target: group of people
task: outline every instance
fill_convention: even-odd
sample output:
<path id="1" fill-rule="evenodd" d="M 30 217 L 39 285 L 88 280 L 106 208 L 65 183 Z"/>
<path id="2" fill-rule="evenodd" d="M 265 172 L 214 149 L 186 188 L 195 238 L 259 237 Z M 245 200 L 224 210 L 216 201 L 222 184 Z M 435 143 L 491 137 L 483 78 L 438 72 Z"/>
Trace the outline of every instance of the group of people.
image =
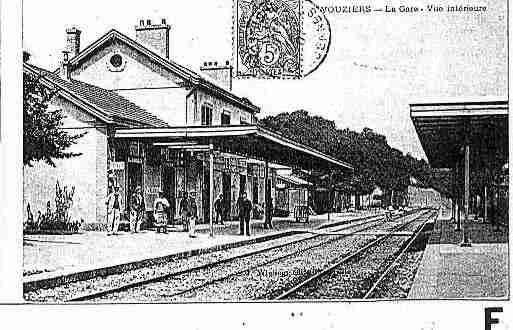
<path id="1" fill-rule="evenodd" d="M 106 199 L 107 217 L 107 235 L 115 235 L 118 233 L 123 207 L 123 199 L 119 191 L 119 186 L 117 184 L 112 188 L 109 187 L 109 193 Z M 130 232 L 135 233 L 140 232 L 140 226 L 144 219 L 146 208 L 144 198 L 142 194 L 142 188 L 138 186 L 130 198 L 130 211 L 129 216 Z"/>
<path id="2" fill-rule="evenodd" d="M 119 186 L 115 185 L 113 188 L 109 188 L 109 193 L 106 200 L 107 214 L 107 235 L 114 235 L 118 233 L 123 207 L 123 199 L 119 191 Z M 198 217 L 198 209 L 194 194 L 185 192 L 183 197 L 179 205 L 179 212 L 184 229 L 184 231 L 188 232 L 190 237 L 196 237 L 195 230 Z M 144 220 L 146 212 L 146 207 L 141 187 L 137 186 L 134 192 L 129 199 L 130 204 L 129 221 L 131 234 L 139 232 L 141 224 Z M 169 201 L 165 197 L 163 191 L 160 191 L 154 202 L 153 209 L 153 214 L 155 221 L 155 225 L 157 232 L 167 233 L 168 216 L 170 205 Z M 242 192 L 237 202 L 238 215 L 240 226 L 240 235 L 250 235 L 250 222 L 253 209 L 253 203 L 249 200 L 246 192 Z M 214 203 L 215 217 L 214 222 L 222 224 L 227 221 L 230 213 L 230 201 L 220 194 Z M 267 214 L 266 219 L 265 228 L 272 228 L 271 220 L 272 214 Z"/>

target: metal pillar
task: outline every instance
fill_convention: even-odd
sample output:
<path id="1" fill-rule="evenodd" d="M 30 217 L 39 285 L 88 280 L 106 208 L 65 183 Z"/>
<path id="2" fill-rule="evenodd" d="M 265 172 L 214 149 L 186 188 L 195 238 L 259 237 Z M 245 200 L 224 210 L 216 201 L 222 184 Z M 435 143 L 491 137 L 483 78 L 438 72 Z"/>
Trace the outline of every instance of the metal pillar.
<path id="1" fill-rule="evenodd" d="M 331 217 L 332 201 L 332 190 L 333 182 L 332 184 L 333 179 L 332 175 L 332 171 L 330 169 L 329 176 L 329 180 L 328 199 L 328 222 L 329 222 Z"/>
<path id="2" fill-rule="evenodd" d="M 485 186 L 484 189 L 484 201 L 483 199 L 484 215 L 483 222 L 485 223 L 487 222 L 488 208 L 488 197 L 487 186 Z"/>
<path id="3" fill-rule="evenodd" d="M 210 218 L 209 216 L 210 232 L 210 237 L 214 236 L 213 220 L 214 214 L 214 161 L 213 144 L 209 144 L 209 210 Z"/>
<path id="4" fill-rule="evenodd" d="M 459 186 L 456 191 L 456 226 L 455 231 L 461 231 L 461 199 Z M 456 165 L 456 178 L 458 184 L 459 182 L 459 172 L 460 174 L 459 167 L 459 162 L 457 162 Z"/>
<path id="5" fill-rule="evenodd" d="M 264 199 L 263 203 L 264 215 L 263 214 L 264 222 L 264 228 L 267 229 L 269 220 L 268 207 L 268 180 L 269 164 L 267 160 L 265 161 L 264 170 Z"/>
<path id="6" fill-rule="evenodd" d="M 452 205 L 451 222 L 454 223 L 455 223 L 456 219 L 456 199 L 454 196 L 451 201 L 452 201 Z"/>
<path id="7" fill-rule="evenodd" d="M 452 170 L 452 207 L 451 222 L 454 223 L 455 223 L 456 219 L 456 199 L 457 201 L 456 192 L 456 163 L 455 163 Z"/>
<path id="8" fill-rule="evenodd" d="M 465 149 L 464 172 L 464 217 L 463 236 L 463 240 L 460 246 L 467 247 L 471 246 L 470 233 L 468 229 L 469 213 L 470 184 L 470 147 L 467 140 L 466 142 Z M 467 228 L 464 227 L 467 226 Z"/>

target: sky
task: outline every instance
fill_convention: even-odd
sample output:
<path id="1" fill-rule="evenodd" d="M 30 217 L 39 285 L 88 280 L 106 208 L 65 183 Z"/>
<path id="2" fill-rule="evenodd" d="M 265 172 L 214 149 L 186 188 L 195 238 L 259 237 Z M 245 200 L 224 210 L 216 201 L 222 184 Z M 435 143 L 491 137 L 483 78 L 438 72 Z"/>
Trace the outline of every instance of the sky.
<path id="1" fill-rule="evenodd" d="M 359 131 L 368 127 L 386 136 L 390 145 L 419 158 L 426 158 L 409 117 L 409 103 L 427 102 L 507 99 L 507 13 L 505 0 L 477 1 L 473 4 L 488 7 L 485 13 L 401 13 L 389 14 L 385 12 L 325 14 L 331 25 L 331 47 L 323 64 L 312 75 L 300 80 L 234 80 L 233 91 L 240 96 L 246 96 L 263 109 L 259 117 L 302 109 L 336 122 L 339 128 L 348 128 Z M 75 26 L 82 31 L 82 49 L 113 28 L 135 39 L 135 27 L 141 19 L 151 19 L 156 22 L 165 17 L 171 26 L 170 57 L 175 61 L 197 71 L 204 61 L 223 62 L 232 58 L 232 30 L 233 0 L 170 0 L 120 1 L 90 0 L 85 2 L 24 0 L 23 47 L 32 54 L 31 63 L 52 69 L 57 67 L 65 42 L 65 28 Z M 339 6 L 368 4 L 358 1 L 316 0 L 318 6 Z M 389 6 L 404 4 L 423 7 L 433 2 L 425 1 L 396 2 L 386 1 Z M 384 7 L 385 2 L 378 0 L 370 2 L 375 8 Z M 439 5 L 460 4 L 452 1 L 440 1 Z"/>

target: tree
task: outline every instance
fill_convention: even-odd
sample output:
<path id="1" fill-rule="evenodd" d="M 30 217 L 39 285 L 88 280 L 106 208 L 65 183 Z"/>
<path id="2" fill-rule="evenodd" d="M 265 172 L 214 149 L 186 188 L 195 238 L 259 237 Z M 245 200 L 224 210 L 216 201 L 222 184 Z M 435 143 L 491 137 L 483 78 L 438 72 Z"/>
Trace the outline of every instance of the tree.
<path id="1" fill-rule="evenodd" d="M 58 159 L 69 158 L 82 155 L 79 153 L 65 151 L 86 133 L 71 135 L 62 130 L 64 115 L 61 109 L 50 111 L 47 107 L 55 95 L 56 91 L 45 86 L 41 82 L 41 78 L 24 72 L 23 81 L 23 140 L 24 145 L 23 164 L 29 166 L 35 161 L 43 161 L 51 166 L 55 167 L 54 159 Z"/>
<path id="2" fill-rule="evenodd" d="M 433 177 L 431 168 L 425 160 L 420 160 L 391 147 L 388 143 L 385 136 L 377 133 L 369 128 L 365 128 L 360 132 L 353 131 L 347 128 L 343 129 L 337 128 L 334 122 L 318 116 L 311 116 L 304 109 L 290 113 L 282 113 L 275 116 L 269 116 L 261 120 L 259 124 L 334 157 L 351 163 L 355 170 L 351 177 L 345 178 L 338 183 L 338 188 L 352 192 L 357 195 L 369 194 L 378 185 L 384 192 L 385 196 L 384 203 L 391 203 L 392 196 L 397 192 L 404 194 L 410 182 L 410 177 L 414 177 L 428 186 L 432 186 Z"/>

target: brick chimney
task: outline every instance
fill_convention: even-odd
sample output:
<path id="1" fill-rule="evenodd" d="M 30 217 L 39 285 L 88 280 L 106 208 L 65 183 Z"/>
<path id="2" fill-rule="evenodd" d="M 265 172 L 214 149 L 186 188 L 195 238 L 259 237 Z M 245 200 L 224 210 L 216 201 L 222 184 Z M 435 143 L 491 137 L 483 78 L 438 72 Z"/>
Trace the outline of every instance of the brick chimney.
<path id="1" fill-rule="evenodd" d="M 210 62 L 204 62 L 202 67 L 200 67 L 200 72 L 204 73 L 214 80 L 222 87 L 230 91 L 232 90 L 232 81 L 233 67 L 228 60 L 223 64 L 218 64 L 218 62 L 214 62 L 208 61 Z"/>
<path id="2" fill-rule="evenodd" d="M 71 58 L 75 57 L 80 51 L 80 39 L 81 31 L 75 27 L 71 27 L 73 28 L 67 28 L 66 31 L 66 51 L 68 51 Z"/>
<path id="3" fill-rule="evenodd" d="M 170 39 L 169 35 L 170 27 L 166 22 L 166 21 L 163 17 L 160 24 L 152 24 L 151 20 L 147 19 L 146 21 L 142 20 L 139 21 L 139 25 L 135 26 L 136 34 L 136 39 L 142 44 L 147 47 L 156 52 L 164 58 L 169 59 L 170 51 L 169 49 Z"/>

